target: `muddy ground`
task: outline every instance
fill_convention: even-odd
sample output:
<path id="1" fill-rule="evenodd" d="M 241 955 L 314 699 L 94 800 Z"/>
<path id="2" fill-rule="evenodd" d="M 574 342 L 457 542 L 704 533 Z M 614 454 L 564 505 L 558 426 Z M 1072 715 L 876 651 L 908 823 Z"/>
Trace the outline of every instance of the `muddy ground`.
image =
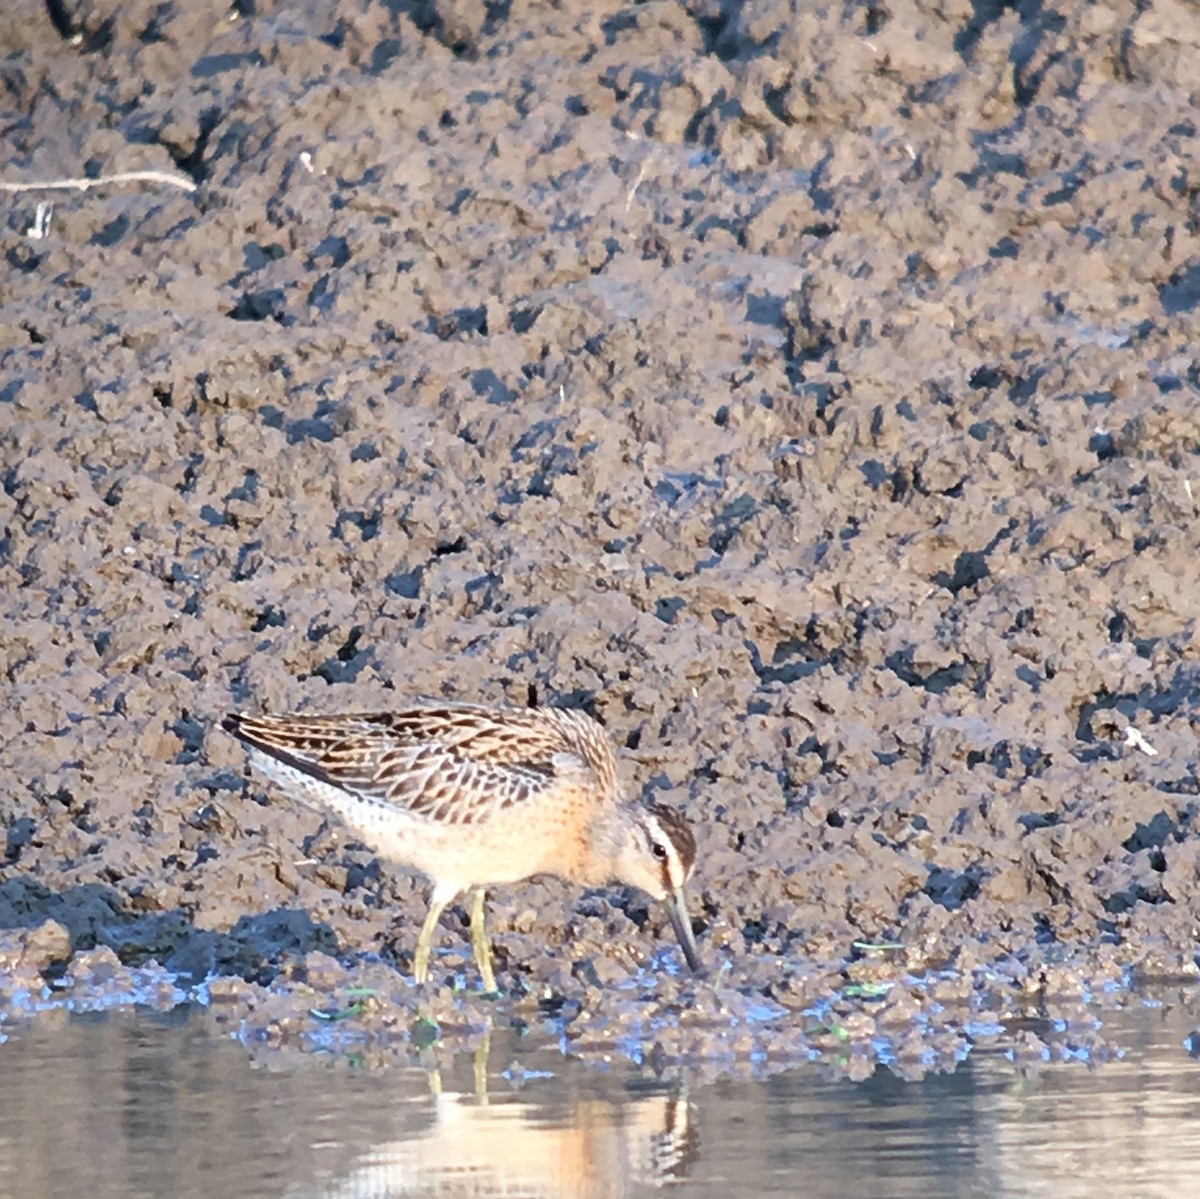
<path id="1" fill-rule="evenodd" d="M 913 1053 L 1057 994 L 1072 1005 L 1136 975 L 1194 975 L 1200 865 L 1196 733 L 1200 718 L 1200 117 L 1200 12 L 1178 3 L 784 5 L 777 0 L 589 5 L 458 0 L 220 5 L 21 0 L 0 61 L 5 183 L 158 168 L 199 186 L 146 183 L 4 195 L 0 339 L 0 644 L 8 697 L 0 714 L 0 919 L 4 999 L 211 983 L 213 1003 L 268 1038 L 315 1027 L 310 1008 L 411 1033 L 417 993 L 406 981 L 425 885 L 245 773 L 243 753 L 217 726 L 229 708 L 334 710 L 392 705 L 414 694 L 587 706 L 617 739 L 629 788 L 688 811 L 701 847 L 691 901 L 709 980 L 682 979 L 665 914 L 638 895 L 538 881 L 494 894 L 491 918 L 504 1001 L 478 999 L 460 911 L 443 919 L 431 1010 L 442 1023 L 558 1018 L 578 1044 L 654 1042 L 663 1053 L 801 1052 L 828 1029 L 868 1047 L 881 1028 Z M 46 236 L 30 235 L 41 200 L 54 202 Z"/>

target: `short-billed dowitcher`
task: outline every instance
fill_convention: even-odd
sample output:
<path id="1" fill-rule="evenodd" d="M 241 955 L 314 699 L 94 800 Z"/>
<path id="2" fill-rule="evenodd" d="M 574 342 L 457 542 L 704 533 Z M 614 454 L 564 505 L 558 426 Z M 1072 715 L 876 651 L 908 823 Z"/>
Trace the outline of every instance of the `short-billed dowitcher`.
<path id="1" fill-rule="evenodd" d="M 222 726 L 249 749 L 251 763 L 300 802 L 335 813 L 384 856 L 430 877 L 433 886 L 429 909 L 418 939 L 413 966 L 417 982 L 426 982 L 434 930 L 444 908 L 463 892 L 473 888 L 470 940 L 486 991 L 497 991 L 484 919 L 484 889 L 546 873 L 586 886 L 629 884 L 666 903 L 689 969 L 700 965 L 683 892 L 695 860 L 695 839 L 681 814 L 665 806 L 630 801 L 621 794 L 612 744 L 603 727 L 583 711 L 554 708 L 508 709 L 432 700 L 391 712 L 330 715 L 227 715 Z"/>

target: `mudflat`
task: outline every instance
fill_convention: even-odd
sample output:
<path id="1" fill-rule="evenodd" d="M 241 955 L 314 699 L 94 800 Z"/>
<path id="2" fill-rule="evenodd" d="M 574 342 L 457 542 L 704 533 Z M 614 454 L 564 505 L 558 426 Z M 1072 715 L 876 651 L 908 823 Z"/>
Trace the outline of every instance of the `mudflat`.
<path id="1" fill-rule="evenodd" d="M 385 709 L 418 695 L 587 707 L 616 738 L 629 791 L 685 810 L 700 847 L 690 905 L 712 978 L 686 977 L 664 911 L 630 891 L 580 892 L 548 878 L 490 896 L 497 974 L 513 1011 L 551 1011 L 583 1046 L 641 1033 L 651 1015 L 662 1052 L 736 1054 L 763 1041 L 799 1052 L 818 1031 L 800 1015 L 839 995 L 839 1027 L 866 1041 L 881 1026 L 955 1040 L 966 1012 L 1002 1012 L 1051 994 L 1073 1003 L 1133 977 L 1193 975 L 1198 896 L 1200 301 L 1200 13 L 1186 6 L 1055 2 L 1034 10 L 912 3 L 800 9 L 786 3 L 492 4 L 460 0 L 210 6 L 106 1 L 43 7 L 22 0 L 0 43 L 5 184 L 153 169 L 196 187 L 149 181 L 3 195 L 0 313 L 0 646 L 7 696 L 0 710 L 0 1003 L 43 985 L 91 990 L 209 978 L 231 1009 L 276 1031 L 304 1022 L 316 992 L 372 995 L 358 1018 L 406 1028 L 425 884 L 245 772 L 242 751 L 218 726 L 225 711 Z M 465 938 L 443 937 L 442 971 L 467 983 L 441 1000 L 470 1026 L 479 1005 Z"/>

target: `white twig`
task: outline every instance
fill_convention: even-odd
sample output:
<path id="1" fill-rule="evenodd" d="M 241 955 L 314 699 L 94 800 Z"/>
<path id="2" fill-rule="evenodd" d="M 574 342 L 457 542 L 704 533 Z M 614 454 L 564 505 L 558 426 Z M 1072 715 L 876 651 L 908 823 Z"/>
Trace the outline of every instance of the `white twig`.
<path id="1" fill-rule="evenodd" d="M 92 178 L 72 178 L 27 182 L 10 182 L 0 180 L 0 191 L 15 193 L 42 190 L 76 190 L 83 191 L 102 186 L 132 182 L 143 182 L 158 183 L 177 187 L 190 192 L 197 191 L 197 185 L 190 179 L 164 171 L 154 170 L 135 170 Z"/>
<path id="2" fill-rule="evenodd" d="M 639 168 L 638 174 L 634 182 L 627 195 L 625 209 L 628 213 L 637 191 L 646 174 L 645 164 L 642 164 Z"/>
<path id="3" fill-rule="evenodd" d="M 1125 731 L 1125 745 L 1136 748 L 1150 756 L 1157 756 L 1158 752 L 1135 727 L 1128 726 Z"/>

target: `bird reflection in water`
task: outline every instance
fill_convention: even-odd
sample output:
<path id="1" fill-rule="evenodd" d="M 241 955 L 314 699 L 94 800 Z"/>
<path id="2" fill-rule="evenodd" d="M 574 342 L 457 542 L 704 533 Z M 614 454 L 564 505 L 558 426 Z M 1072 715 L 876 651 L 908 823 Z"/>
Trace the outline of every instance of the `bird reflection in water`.
<path id="1" fill-rule="evenodd" d="M 525 1196 L 597 1199 L 664 1187 L 686 1180 L 698 1154 L 698 1139 L 684 1088 L 616 1087 L 609 1079 L 593 1094 L 575 1090 L 543 1105 L 538 1094 L 540 1079 L 525 1088 L 488 1097 L 485 1072 L 477 1061 L 475 1094 L 443 1089 L 438 1074 L 431 1075 L 431 1095 L 422 1107 L 433 1119 L 403 1138 L 382 1143 L 357 1157 L 340 1176 L 316 1180 L 301 1193 L 326 1199 L 382 1199 L 409 1195 L 468 1196 Z"/>

